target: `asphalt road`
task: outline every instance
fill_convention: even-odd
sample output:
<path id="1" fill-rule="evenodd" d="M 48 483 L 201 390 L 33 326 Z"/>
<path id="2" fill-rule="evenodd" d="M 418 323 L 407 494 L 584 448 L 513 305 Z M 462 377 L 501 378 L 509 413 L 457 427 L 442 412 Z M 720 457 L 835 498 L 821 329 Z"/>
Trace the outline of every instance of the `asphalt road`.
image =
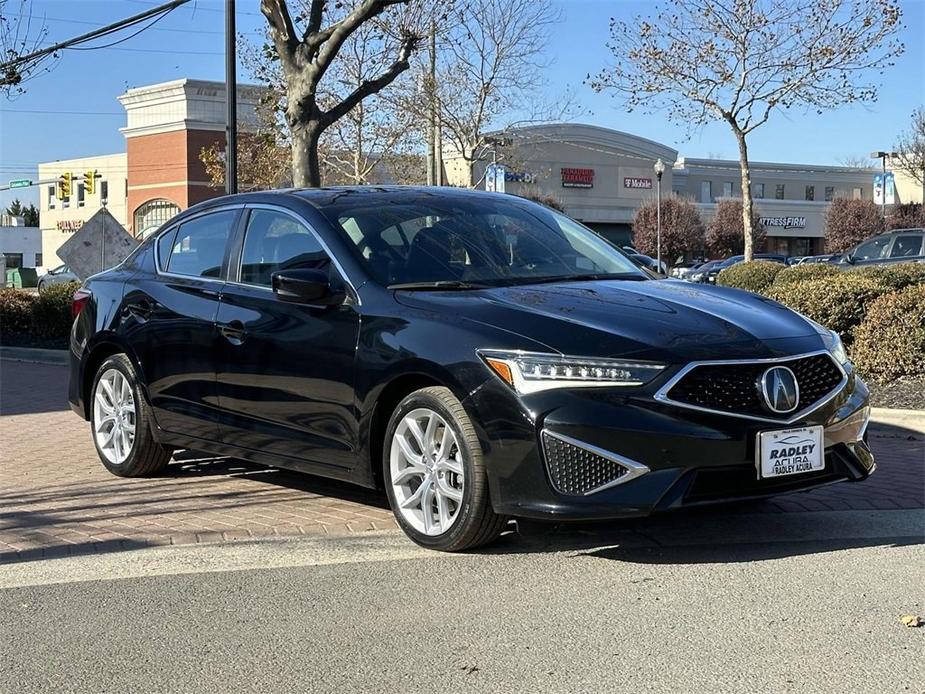
<path id="1" fill-rule="evenodd" d="M 925 692 L 925 630 L 902 626 L 900 615 L 925 613 L 923 513 L 916 510 L 765 515 L 687 515 L 646 522 L 508 537 L 488 553 L 449 556 L 419 550 L 394 532 L 334 540 L 294 540 L 164 548 L 0 566 L 0 689 L 4 692 L 230 692 L 234 691 L 377 692 L 420 691 L 531 692 Z"/>

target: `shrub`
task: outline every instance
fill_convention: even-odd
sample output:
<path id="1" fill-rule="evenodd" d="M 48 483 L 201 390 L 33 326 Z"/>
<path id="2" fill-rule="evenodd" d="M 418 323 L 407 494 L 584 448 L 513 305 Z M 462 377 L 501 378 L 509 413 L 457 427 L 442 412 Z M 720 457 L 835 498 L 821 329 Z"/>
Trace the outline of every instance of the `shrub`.
<path id="1" fill-rule="evenodd" d="M 826 253 L 838 253 L 846 251 L 867 238 L 880 233 L 885 229 L 880 208 L 870 200 L 861 200 L 842 198 L 835 198 L 831 203 L 825 215 L 825 239 Z"/>
<path id="2" fill-rule="evenodd" d="M 60 339 L 68 337 L 73 320 L 71 312 L 71 306 L 73 294 L 80 285 L 77 281 L 49 286 L 37 298 L 32 306 L 31 319 L 31 333 L 37 337 L 44 339 Z"/>
<path id="3" fill-rule="evenodd" d="M 673 195 L 661 200 L 661 258 L 672 264 L 677 258 L 691 256 L 703 250 L 704 242 L 705 228 L 696 205 L 688 199 Z M 640 207 L 636 212 L 633 223 L 633 246 L 641 252 L 654 258 L 657 254 L 657 220 L 658 208 L 656 200 L 651 200 Z"/>
<path id="4" fill-rule="evenodd" d="M 857 367 L 865 377 L 881 381 L 904 376 L 925 376 L 925 285 L 919 284 L 880 297 L 869 306 L 865 320 L 856 329 L 851 355 Z"/>
<path id="5" fill-rule="evenodd" d="M 771 286 L 769 293 L 771 298 L 801 313 L 826 327 L 839 333 L 847 343 L 851 341 L 855 327 L 863 320 L 866 311 L 872 301 L 891 290 L 872 278 L 855 274 L 843 273 L 838 276 L 826 277 Z"/>
<path id="6" fill-rule="evenodd" d="M 792 283 L 812 279 L 835 276 L 841 274 L 842 270 L 838 267 L 834 265 L 826 263 L 807 263 L 800 265 L 787 267 L 777 274 L 774 280 L 774 286 L 781 286 Z"/>
<path id="7" fill-rule="evenodd" d="M 849 273 L 869 277 L 890 288 L 896 290 L 903 289 L 908 286 L 925 284 L 925 264 L 915 263 L 900 263 L 884 265 L 871 265 L 852 268 Z"/>
<path id="8" fill-rule="evenodd" d="M 920 203 L 907 203 L 894 206 L 887 216 L 886 225 L 888 229 L 897 229 L 925 227 L 925 207 Z"/>
<path id="9" fill-rule="evenodd" d="M 706 244 L 712 257 L 725 257 L 744 253 L 744 235 L 743 206 L 741 200 L 725 199 L 718 203 L 714 214 L 707 226 Z M 758 214 L 753 208 L 752 220 L 753 234 L 753 250 L 757 252 L 764 247 L 766 232 Z"/>
<path id="10" fill-rule="evenodd" d="M 717 278 L 716 283 L 723 286 L 734 287 L 757 293 L 765 293 L 780 272 L 784 270 L 786 266 L 781 263 L 757 260 L 759 261 L 737 263 L 723 270 Z"/>
<path id="11" fill-rule="evenodd" d="M 19 336 L 28 334 L 31 327 L 31 317 L 32 307 L 37 298 L 34 294 L 11 288 L 0 288 L 0 338 L 7 338 L 11 336 Z"/>

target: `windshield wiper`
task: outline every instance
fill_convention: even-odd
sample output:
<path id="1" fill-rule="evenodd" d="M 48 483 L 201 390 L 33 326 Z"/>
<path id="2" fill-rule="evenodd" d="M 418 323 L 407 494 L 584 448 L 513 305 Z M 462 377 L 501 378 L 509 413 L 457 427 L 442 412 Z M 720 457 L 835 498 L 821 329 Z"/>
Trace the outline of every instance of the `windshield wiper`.
<path id="1" fill-rule="evenodd" d="M 390 284 L 387 288 L 391 290 L 421 290 L 425 291 L 430 290 L 442 291 L 449 290 L 472 290 L 488 288 L 488 285 L 461 281 L 452 280 L 450 281 L 418 282 L 413 282 Z"/>

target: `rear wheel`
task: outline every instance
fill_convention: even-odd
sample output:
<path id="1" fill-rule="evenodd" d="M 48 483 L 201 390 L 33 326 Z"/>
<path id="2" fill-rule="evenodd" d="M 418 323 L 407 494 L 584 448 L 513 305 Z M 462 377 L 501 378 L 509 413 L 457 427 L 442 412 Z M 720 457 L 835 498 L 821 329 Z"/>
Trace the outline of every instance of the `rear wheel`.
<path id="1" fill-rule="evenodd" d="M 405 398 L 393 412 L 386 434 L 383 459 L 384 478 L 390 503 L 399 525 L 412 540 L 425 547 L 445 551 L 459 551 L 484 545 L 496 539 L 507 523 L 507 517 L 497 515 L 491 506 L 481 448 L 470 419 L 457 398 L 445 387 L 431 387 L 416 391 Z"/>
<path id="2" fill-rule="evenodd" d="M 98 369 L 94 382 L 91 407 L 91 424 L 94 442 L 102 463 L 113 474 L 125 477 L 135 477 L 151 475 L 163 470 L 171 459 L 172 451 L 156 442 L 151 433 L 152 418 L 138 387 L 135 371 L 129 359 L 122 353 L 107 358 Z"/>

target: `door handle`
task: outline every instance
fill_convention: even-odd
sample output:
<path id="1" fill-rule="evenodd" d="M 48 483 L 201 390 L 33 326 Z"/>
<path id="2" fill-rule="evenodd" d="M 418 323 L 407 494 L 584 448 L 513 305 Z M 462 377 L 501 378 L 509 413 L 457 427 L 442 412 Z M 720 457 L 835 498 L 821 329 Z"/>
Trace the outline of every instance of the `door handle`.
<path id="1" fill-rule="evenodd" d="M 232 344 L 237 345 L 241 344 L 246 336 L 246 332 L 244 324 L 238 320 L 233 320 L 226 324 L 220 325 L 218 327 L 220 334 Z"/>

